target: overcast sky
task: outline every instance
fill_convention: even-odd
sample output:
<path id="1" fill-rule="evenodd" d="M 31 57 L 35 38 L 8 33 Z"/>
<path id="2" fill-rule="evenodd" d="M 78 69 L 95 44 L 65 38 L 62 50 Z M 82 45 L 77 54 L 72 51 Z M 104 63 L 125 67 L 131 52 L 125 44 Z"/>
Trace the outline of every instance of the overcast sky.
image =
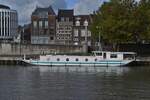
<path id="1" fill-rule="evenodd" d="M 45 7 L 49 7 L 47 6 L 52 5 L 55 11 L 57 11 L 59 9 L 63 8 L 74 9 L 76 15 L 77 14 L 86 14 L 93 13 L 94 10 L 97 10 L 100 5 L 101 4 L 102 4 L 104 0 L 0 0 L 0 4 L 2 4 L 7 5 L 11 7 L 11 9 L 13 9 L 17 10 L 19 17 L 19 24 L 25 24 L 30 22 L 30 17 L 32 12 L 35 10 L 36 6 Z"/>

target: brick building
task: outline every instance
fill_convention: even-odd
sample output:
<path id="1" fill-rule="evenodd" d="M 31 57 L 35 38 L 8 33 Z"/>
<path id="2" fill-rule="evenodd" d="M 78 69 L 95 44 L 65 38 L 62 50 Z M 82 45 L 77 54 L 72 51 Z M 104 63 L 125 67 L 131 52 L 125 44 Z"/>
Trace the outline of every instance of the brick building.
<path id="1" fill-rule="evenodd" d="M 56 25 L 56 16 L 54 11 L 50 5 L 49 7 L 45 8 L 43 8 L 37 7 L 33 13 L 32 12 L 31 21 L 31 44 L 54 44 L 55 42 Z"/>

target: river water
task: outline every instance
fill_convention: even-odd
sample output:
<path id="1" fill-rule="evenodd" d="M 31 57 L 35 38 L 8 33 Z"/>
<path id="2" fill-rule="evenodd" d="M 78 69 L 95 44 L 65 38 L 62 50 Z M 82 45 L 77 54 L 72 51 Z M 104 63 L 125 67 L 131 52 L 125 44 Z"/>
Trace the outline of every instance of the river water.
<path id="1" fill-rule="evenodd" d="M 150 67 L 133 67 L 135 68 L 129 67 L 100 67 L 102 68 L 94 67 L 40 67 L 33 67 L 13 66 L 0 66 L 0 100 L 150 100 Z"/>

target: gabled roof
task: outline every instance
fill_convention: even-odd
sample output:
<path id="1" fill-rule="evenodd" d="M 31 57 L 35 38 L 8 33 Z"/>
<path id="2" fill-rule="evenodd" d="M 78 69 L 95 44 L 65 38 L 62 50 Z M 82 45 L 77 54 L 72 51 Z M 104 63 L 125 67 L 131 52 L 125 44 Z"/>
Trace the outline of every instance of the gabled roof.
<path id="1" fill-rule="evenodd" d="M 53 6 L 50 6 L 46 8 L 37 7 L 33 13 L 31 14 L 33 15 L 37 15 L 42 12 L 48 12 L 49 15 L 55 15 L 55 13 L 52 7 Z"/>
<path id="2" fill-rule="evenodd" d="M 74 15 L 74 10 L 70 9 L 72 10 L 63 9 L 59 9 L 58 14 L 58 16 L 65 17 L 73 17 Z"/>
<path id="3" fill-rule="evenodd" d="M 69 21 L 73 21 L 74 14 L 74 10 L 72 8 L 71 10 L 65 9 L 59 9 L 58 12 L 58 18 L 57 16 L 58 21 L 61 21 L 61 17 L 64 17 L 65 19 L 65 17 L 69 18 Z"/>

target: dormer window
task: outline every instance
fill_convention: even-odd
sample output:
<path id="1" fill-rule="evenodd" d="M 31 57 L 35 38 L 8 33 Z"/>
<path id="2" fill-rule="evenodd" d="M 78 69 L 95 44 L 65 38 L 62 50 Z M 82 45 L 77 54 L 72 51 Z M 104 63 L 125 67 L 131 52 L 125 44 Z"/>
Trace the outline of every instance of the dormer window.
<path id="1" fill-rule="evenodd" d="M 80 21 L 76 21 L 75 25 L 76 23 L 76 26 L 80 26 Z"/>
<path id="2" fill-rule="evenodd" d="M 61 21 L 64 22 L 65 18 L 64 20 L 64 17 L 61 17 Z"/>

